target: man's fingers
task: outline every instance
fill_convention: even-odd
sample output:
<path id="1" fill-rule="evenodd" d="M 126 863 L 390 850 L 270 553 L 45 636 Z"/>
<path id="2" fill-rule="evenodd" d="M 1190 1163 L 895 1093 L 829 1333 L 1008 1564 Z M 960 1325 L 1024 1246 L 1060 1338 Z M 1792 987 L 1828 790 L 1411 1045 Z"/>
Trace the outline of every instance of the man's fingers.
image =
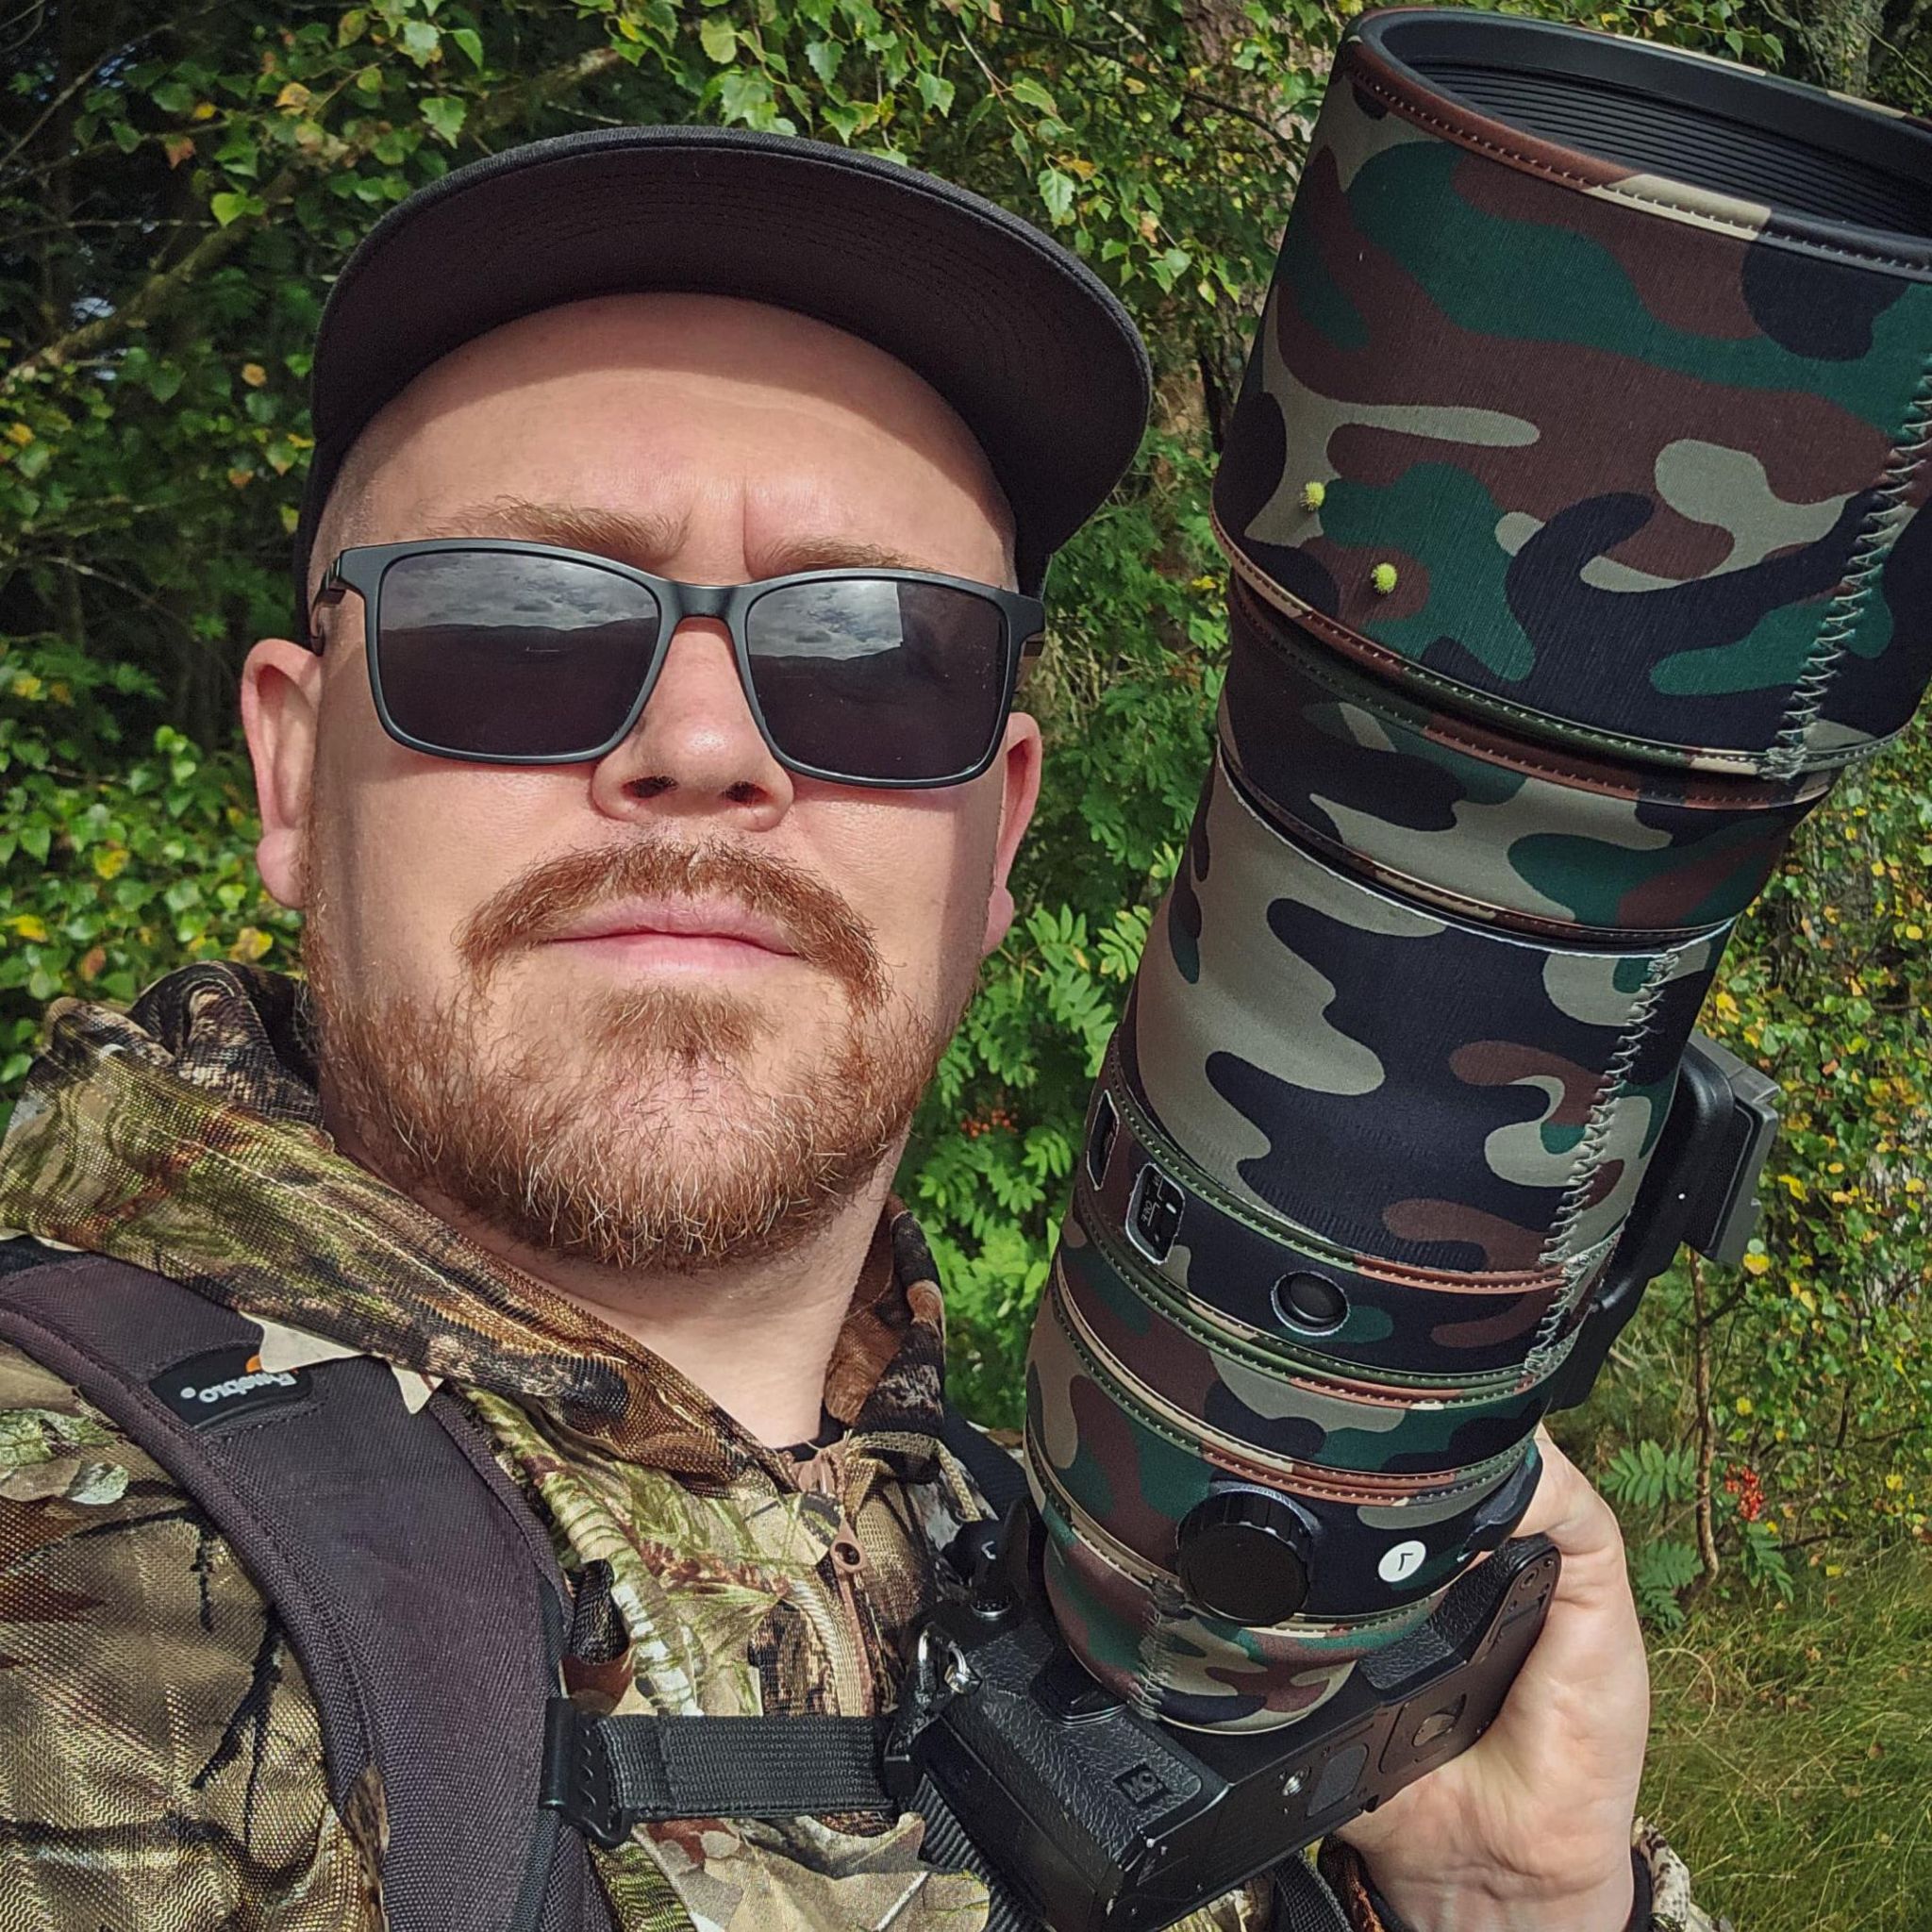
<path id="1" fill-rule="evenodd" d="M 1541 1479 L 1515 1534 L 1524 1536 L 1541 1533 L 1548 1536 L 1568 1561 L 1621 1551 L 1621 1534 L 1614 1512 L 1542 1428 L 1539 1428 L 1536 1441 L 1543 1461 Z"/>

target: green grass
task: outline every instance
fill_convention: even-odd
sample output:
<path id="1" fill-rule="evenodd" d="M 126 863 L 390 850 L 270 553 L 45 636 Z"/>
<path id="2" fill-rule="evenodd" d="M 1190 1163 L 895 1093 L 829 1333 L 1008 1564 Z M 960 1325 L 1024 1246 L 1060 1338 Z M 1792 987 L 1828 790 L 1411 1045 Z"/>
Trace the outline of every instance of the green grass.
<path id="1" fill-rule="evenodd" d="M 1932 1549 L 1907 1546 L 1862 1557 L 1847 1556 L 1841 1577 L 1805 1572 L 1790 1607 L 1758 1594 L 1696 1605 L 1682 1631 L 1650 1637 L 1654 1696 L 1652 1740 L 1641 1805 L 1690 1867 L 1700 1906 L 1733 1918 L 1740 1932 L 1932 1932 Z"/>

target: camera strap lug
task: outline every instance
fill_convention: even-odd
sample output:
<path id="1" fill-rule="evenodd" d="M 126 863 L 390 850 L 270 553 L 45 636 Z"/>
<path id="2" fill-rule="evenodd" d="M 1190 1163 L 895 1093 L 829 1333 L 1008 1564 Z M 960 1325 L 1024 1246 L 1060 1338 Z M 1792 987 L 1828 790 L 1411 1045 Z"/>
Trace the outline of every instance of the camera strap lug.
<path id="1" fill-rule="evenodd" d="M 908 1805 L 925 1774 L 917 1752 L 918 1740 L 958 1694 L 971 1688 L 974 1677 L 961 1650 L 930 1622 L 920 1629 L 908 1674 L 887 1732 L 880 1763 L 885 1787 L 897 1805 Z"/>

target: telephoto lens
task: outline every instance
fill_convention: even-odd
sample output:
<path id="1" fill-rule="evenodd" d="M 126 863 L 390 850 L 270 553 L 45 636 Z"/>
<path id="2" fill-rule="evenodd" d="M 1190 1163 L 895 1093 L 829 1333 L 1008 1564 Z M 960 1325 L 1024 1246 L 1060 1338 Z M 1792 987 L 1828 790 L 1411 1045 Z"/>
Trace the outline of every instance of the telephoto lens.
<path id="1" fill-rule="evenodd" d="M 1429 8 L 1366 16 L 1342 42 L 1214 483 L 1215 527 L 1231 567 L 1230 651 L 1212 771 L 1099 1083 L 1028 1365 L 1027 1457 L 1054 1617 L 1082 1663 L 1141 1715 L 1218 1732 L 1276 1728 L 1321 1707 L 1361 1660 L 1411 1634 L 1458 1575 L 1510 1535 L 1538 1481 L 1534 1434 L 1616 1253 L 1670 1108 L 1687 1041 L 1730 932 L 1838 772 L 1902 729 L 1932 675 L 1932 127 L 1713 60 L 1544 23 Z"/>

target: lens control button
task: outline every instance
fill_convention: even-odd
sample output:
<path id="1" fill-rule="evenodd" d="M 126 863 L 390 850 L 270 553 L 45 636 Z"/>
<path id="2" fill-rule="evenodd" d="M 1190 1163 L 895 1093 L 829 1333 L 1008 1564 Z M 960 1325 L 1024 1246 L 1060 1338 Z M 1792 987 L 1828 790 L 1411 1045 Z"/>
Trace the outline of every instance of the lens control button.
<path id="1" fill-rule="evenodd" d="M 1103 1185 L 1119 1124 L 1119 1117 L 1110 1096 L 1103 1090 L 1097 1097 L 1088 1148 L 1088 1172 L 1092 1184 L 1097 1188 Z"/>
<path id="2" fill-rule="evenodd" d="M 1261 1490 L 1231 1489 L 1212 1493 L 1188 1512 L 1177 1531 L 1177 1574 L 1189 1596 L 1208 1613 L 1249 1626 L 1271 1626 L 1295 1615 L 1308 1593 L 1314 1535 L 1303 1517 L 1287 1499 Z"/>
<path id="3" fill-rule="evenodd" d="M 1130 1206 L 1127 1231 L 1135 1245 L 1157 1264 L 1164 1260 L 1174 1245 L 1180 1224 L 1186 1200 L 1179 1189 L 1151 1163 L 1141 1171 Z"/>
<path id="4" fill-rule="evenodd" d="M 1310 1334 L 1327 1334 L 1341 1326 L 1350 1309 L 1345 1292 L 1326 1277 L 1311 1272 L 1297 1272 L 1281 1276 L 1271 1293 L 1275 1313 L 1284 1325 Z"/>

